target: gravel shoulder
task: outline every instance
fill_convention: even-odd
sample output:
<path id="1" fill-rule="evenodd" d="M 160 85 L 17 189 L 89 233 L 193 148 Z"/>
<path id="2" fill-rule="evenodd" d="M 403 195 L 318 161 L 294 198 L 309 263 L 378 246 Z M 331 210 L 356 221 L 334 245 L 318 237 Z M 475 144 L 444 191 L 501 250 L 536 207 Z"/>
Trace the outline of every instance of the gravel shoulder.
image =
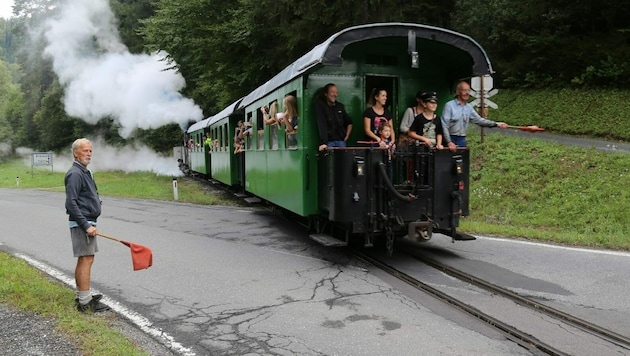
<path id="1" fill-rule="evenodd" d="M 40 316 L 22 311 L 0 303 L 0 351 L 1 355 L 59 355 L 70 356 L 75 355 L 79 356 L 83 354 L 78 344 L 71 338 L 56 329 L 56 321 L 52 318 L 44 318 Z M 112 328 L 119 331 L 135 344 L 137 348 L 152 356 L 177 355 L 164 345 L 152 338 L 122 317 L 112 313 L 107 313 L 114 316 L 110 324 Z"/>

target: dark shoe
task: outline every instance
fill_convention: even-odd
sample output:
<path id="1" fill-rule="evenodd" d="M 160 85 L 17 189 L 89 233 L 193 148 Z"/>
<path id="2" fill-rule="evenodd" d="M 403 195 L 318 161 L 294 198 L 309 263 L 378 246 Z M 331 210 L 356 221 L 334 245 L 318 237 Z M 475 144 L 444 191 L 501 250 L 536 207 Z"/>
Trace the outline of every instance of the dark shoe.
<path id="1" fill-rule="evenodd" d="M 96 295 L 92 297 L 92 299 L 87 304 L 83 305 L 79 303 L 79 298 L 75 299 L 76 304 L 77 306 L 77 310 L 81 312 L 91 311 L 94 312 L 102 312 L 110 310 L 110 307 L 98 301 L 102 298 L 102 295 Z"/>

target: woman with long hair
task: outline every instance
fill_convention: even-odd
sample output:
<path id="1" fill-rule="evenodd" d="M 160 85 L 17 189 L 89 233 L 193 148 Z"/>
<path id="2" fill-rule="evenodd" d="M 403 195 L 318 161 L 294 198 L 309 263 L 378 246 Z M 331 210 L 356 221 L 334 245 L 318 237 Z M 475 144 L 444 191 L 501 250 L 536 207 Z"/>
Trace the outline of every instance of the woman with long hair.
<path id="1" fill-rule="evenodd" d="M 387 101 L 387 90 L 380 88 L 378 89 L 374 88 L 369 101 L 370 106 L 364 111 L 364 131 L 368 140 L 376 143 L 381 147 L 385 147 L 386 145 L 378 134 L 379 127 L 384 124 L 387 124 L 393 128 L 392 115 L 385 106 Z M 392 134 L 391 140 L 395 142 L 395 136 L 393 131 Z"/>

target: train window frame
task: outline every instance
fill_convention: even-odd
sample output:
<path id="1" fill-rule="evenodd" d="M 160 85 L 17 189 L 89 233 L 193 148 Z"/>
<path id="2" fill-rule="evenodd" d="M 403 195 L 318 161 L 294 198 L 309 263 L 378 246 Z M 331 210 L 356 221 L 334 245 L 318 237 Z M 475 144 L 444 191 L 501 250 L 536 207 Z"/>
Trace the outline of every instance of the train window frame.
<path id="1" fill-rule="evenodd" d="M 249 129 L 249 135 L 244 135 L 245 141 L 245 145 L 244 149 L 247 150 L 252 150 L 253 133 L 253 113 L 248 111 L 247 116 L 245 123 L 245 131 L 246 133 Z"/>
<path id="2" fill-rule="evenodd" d="M 213 150 L 220 151 L 222 151 L 222 149 L 223 133 L 220 125 L 219 127 L 215 128 L 215 133 L 216 131 L 217 136 L 213 136 L 215 137 L 215 140 L 213 140 Z M 218 141 L 214 141 L 217 140 L 218 138 Z"/>
<path id="3" fill-rule="evenodd" d="M 272 124 L 268 125 L 265 125 L 269 127 L 269 139 L 268 143 L 269 145 L 269 149 L 276 151 L 280 149 L 279 139 L 280 135 L 280 130 L 281 126 L 277 120 L 277 116 L 272 118 L 276 121 Z M 271 108 L 275 105 L 279 109 L 278 99 L 274 99 L 266 105 L 267 115 L 269 115 L 269 119 L 273 119 L 271 118 L 272 112 Z M 275 116 L 276 113 L 272 114 Z"/>
<path id="4" fill-rule="evenodd" d="M 286 123 L 283 130 L 284 132 L 285 149 L 290 150 L 295 150 L 299 149 L 299 141 L 298 139 L 299 135 L 299 129 L 292 133 L 289 133 L 286 129 Z M 299 127 L 299 120 L 300 122 L 299 113 L 299 106 L 298 108 L 299 99 L 297 90 L 293 90 L 285 94 L 283 98 L 290 95 L 295 97 L 296 101 L 296 115 L 298 115 L 298 129 Z M 286 118 L 285 116 L 285 120 L 289 120 L 292 118 Z M 286 108 L 283 108 L 284 112 L 286 112 Z M 292 137 L 296 140 L 291 141 Z M 283 102 L 284 104 L 284 99 Z"/>
<path id="5" fill-rule="evenodd" d="M 259 110 L 255 110 L 256 114 L 255 123 L 256 130 L 254 131 L 252 128 L 252 135 L 254 132 L 256 133 L 254 137 L 256 138 L 256 150 L 263 150 L 265 149 L 264 142 L 264 126 L 265 126 L 262 114 L 263 113 Z"/>
<path id="6" fill-rule="evenodd" d="M 225 151 L 229 151 L 228 137 L 229 127 L 228 129 L 228 124 L 226 121 L 223 126 L 223 137 L 222 146 L 224 150 Z"/>

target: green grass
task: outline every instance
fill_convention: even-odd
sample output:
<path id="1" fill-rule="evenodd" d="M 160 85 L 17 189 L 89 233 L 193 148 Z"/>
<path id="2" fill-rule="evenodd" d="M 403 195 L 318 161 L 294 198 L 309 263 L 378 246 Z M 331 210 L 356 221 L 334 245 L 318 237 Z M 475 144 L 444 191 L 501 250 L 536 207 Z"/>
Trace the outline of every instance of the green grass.
<path id="1" fill-rule="evenodd" d="M 630 112 L 627 108 L 630 100 L 630 91 L 626 90 L 604 89 L 591 90 L 577 89 L 543 89 L 541 90 L 500 90 L 498 94 L 490 99 L 499 105 L 499 110 L 490 110 L 489 115 L 492 119 L 515 125 L 536 125 L 544 128 L 549 131 L 592 138 L 596 137 L 626 142 L 630 142 Z"/>
<path id="2" fill-rule="evenodd" d="M 111 327 L 113 315 L 104 317 L 79 313 L 74 306 L 74 292 L 57 282 L 51 280 L 42 273 L 31 267 L 22 260 L 14 258 L 5 253 L 0 253 L 0 302 L 8 304 L 19 309 L 34 313 L 43 317 L 56 319 L 56 327 L 58 331 L 67 335 L 81 346 L 81 353 L 85 355 L 147 355 L 142 351 L 137 349 L 135 345 L 122 334 Z"/>
<path id="3" fill-rule="evenodd" d="M 111 196 L 159 200 L 174 200 L 172 176 L 160 176 L 150 172 L 138 172 L 126 173 L 121 171 L 94 172 L 95 179 L 100 194 L 104 196 Z M 0 188 L 26 188 L 47 189 L 60 192 L 64 192 L 64 172 L 51 172 L 50 168 L 35 168 L 32 172 L 30 166 L 25 166 L 23 162 L 18 160 L 0 163 Z M 191 179 L 185 178 L 179 178 L 177 183 L 178 191 L 178 201 L 206 205 L 225 204 L 230 205 L 236 204 L 233 200 L 225 200 L 212 193 L 207 187 Z M 19 176 L 19 186 L 15 180 Z"/>
<path id="4" fill-rule="evenodd" d="M 494 134 L 486 135 L 484 144 L 479 143 L 479 135 L 473 131 L 468 143 L 471 147 L 470 216 L 463 220 L 461 228 L 468 232 L 529 238 L 564 244 L 630 250 L 630 225 L 626 224 L 630 211 L 630 192 L 624 187 L 630 178 L 630 154 L 601 152 L 597 150 L 565 146 L 537 140 L 533 134 L 531 139 L 522 139 Z"/>

